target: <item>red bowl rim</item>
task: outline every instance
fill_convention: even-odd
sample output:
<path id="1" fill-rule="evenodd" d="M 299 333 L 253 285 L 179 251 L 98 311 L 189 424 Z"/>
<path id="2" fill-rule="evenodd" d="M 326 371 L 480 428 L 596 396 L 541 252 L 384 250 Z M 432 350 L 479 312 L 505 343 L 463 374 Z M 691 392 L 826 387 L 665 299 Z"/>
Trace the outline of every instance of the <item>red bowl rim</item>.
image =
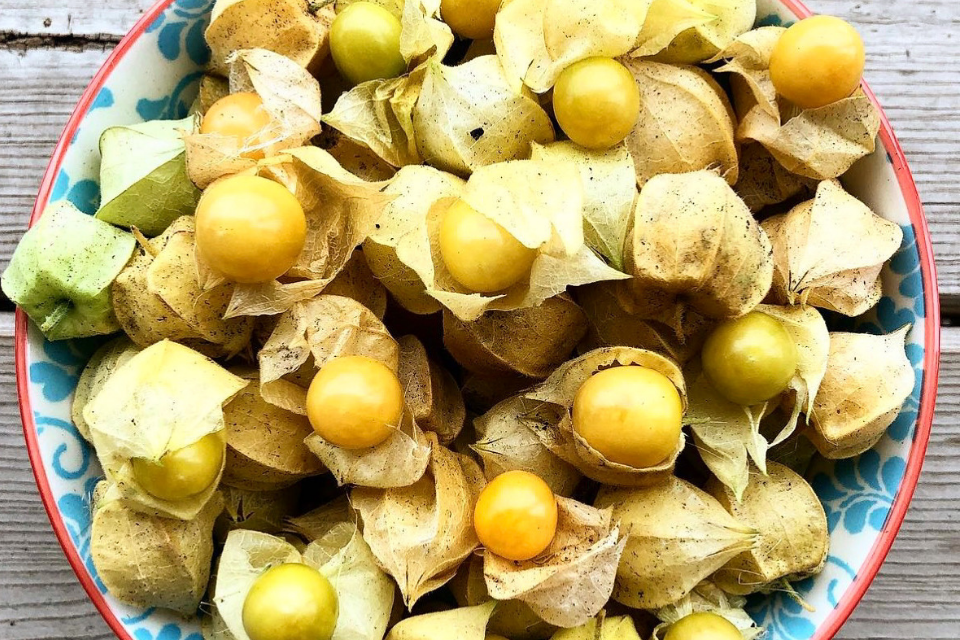
<path id="1" fill-rule="evenodd" d="M 886 116 L 872 91 L 864 82 L 863 89 L 881 111 L 880 140 L 891 158 L 916 236 L 923 280 L 925 312 L 925 342 L 924 375 L 916 430 L 903 478 L 884 525 L 852 584 L 847 588 L 836 607 L 819 627 L 811 640 L 830 640 L 849 617 L 875 577 L 901 526 L 918 482 L 932 426 L 940 362 L 939 294 L 933 250 L 920 196 L 901 147 Z M 17 308 L 15 327 L 15 367 L 20 410 L 28 454 L 44 507 L 63 550 L 78 579 L 102 617 L 120 640 L 134 640 L 108 604 L 84 564 L 61 517 L 42 462 L 28 390 L 28 365 L 26 361 L 28 322 L 27 315 Z M 83 93 L 59 140 L 43 177 L 28 227 L 36 222 L 47 202 L 70 142 L 98 93 L 114 69 L 130 48 L 175 0 L 159 0 L 137 22 L 111 53 Z M 801 19 L 814 14 L 799 0 L 779 0 Z"/>

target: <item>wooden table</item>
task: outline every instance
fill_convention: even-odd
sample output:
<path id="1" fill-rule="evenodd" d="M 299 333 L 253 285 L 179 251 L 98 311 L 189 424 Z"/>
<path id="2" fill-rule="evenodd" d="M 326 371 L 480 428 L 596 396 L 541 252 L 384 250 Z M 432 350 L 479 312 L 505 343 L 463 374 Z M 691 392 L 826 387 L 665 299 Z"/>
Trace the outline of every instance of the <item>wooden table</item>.
<path id="1" fill-rule="evenodd" d="M 868 48 L 868 81 L 879 96 L 910 161 L 924 201 L 936 250 L 943 307 L 943 360 L 937 416 L 921 482 L 901 532 L 875 583 L 838 637 L 849 639 L 960 639 L 960 375 L 960 278 L 960 0 L 809 0 L 815 10 L 844 17 L 858 25 Z M 109 52 L 153 0 L 0 0 L 0 268 L 4 267 L 28 220 L 41 176 L 58 137 L 80 93 Z M 42 507 L 26 455 L 17 408 L 12 348 L 12 308 L 0 308 L 0 640 L 109 639 L 113 636 L 84 593 L 61 552 Z"/>

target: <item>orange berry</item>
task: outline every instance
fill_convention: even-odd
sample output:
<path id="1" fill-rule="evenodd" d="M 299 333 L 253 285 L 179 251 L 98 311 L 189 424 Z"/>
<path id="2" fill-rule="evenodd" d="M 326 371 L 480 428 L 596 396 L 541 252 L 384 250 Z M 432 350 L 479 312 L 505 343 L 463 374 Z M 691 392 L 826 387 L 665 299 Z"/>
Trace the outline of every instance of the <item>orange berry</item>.
<path id="1" fill-rule="evenodd" d="M 480 542 L 490 552 L 510 560 L 520 561 L 532 559 L 542 553 L 551 543 L 556 533 L 558 516 L 558 511 L 556 498 L 549 486 L 537 475 L 522 470 L 514 470 L 501 474 L 489 483 L 482 492 L 475 507 L 474 524 Z"/>

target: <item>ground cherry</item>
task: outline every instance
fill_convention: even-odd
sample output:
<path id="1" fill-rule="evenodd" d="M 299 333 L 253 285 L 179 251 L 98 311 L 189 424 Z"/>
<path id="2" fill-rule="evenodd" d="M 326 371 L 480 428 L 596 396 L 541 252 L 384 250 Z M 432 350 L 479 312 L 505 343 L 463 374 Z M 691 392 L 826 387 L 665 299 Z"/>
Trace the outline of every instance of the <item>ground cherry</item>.
<path id="1" fill-rule="evenodd" d="M 220 432 L 209 434 L 189 446 L 166 453 L 158 462 L 134 457 L 132 461 L 133 474 L 141 488 L 149 494 L 159 499 L 169 501 L 179 501 L 198 495 L 210 487 L 216 480 L 222 468 L 225 452 L 225 442 Z"/>
<path id="2" fill-rule="evenodd" d="M 671 625 L 665 635 L 664 640 L 743 640 L 743 636 L 736 626 L 725 618 L 715 613 L 709 612 L 700 612 L 687 615 Z"/>
<path id="3" fill-rule="evenodd" d="M 610 461 L 638 468 L 650 468 L 663 462 L 677 449 L 682 427 L 683 404 L 676 386 L 664 375 L 652 369 L 639 366 L 620 366 L 597 372 L 582 384 L 575 397 L 573 408 L 573 428 L 587 443 Z"/>
<path id="4" fill-rule="evenodd" d="M 590 149 L 604 149 L 615 145 L 622 141 L 634 127 L 639 116 L 640 102 L 639 90 L 630 71 L 620 63 L 610 58 L 595 57 L 579 61 L 566 68 L 560 75 L 554 87 L 553 104 L 557 120 L 564 133 L 574 142 Z"/>
<path id="5" fill-rule="evenodd" d="M 458 199 L 444 212 L 439 234 L 441 258 L 448 271 L 457 282 L 471 291 L 481 293 L 495 293 L 522 281 L 528 275 L 538 252 L 524 245 L 503 227 L 474 209 L 464 201 Z"/>
<path id="6" fill-rule="evenodd" d="M 371 80 L 400 76 L 406 69 L 406 62 L 400 52 L 400 39 L 402 28 L 400 20 L 382 6 L 371 2 L 354 2 L 341 11 L 333 21 L 330 31 L 330 46 L 332 58 L 340 74 L 351 83 L 357 84 Z"/>
<path id="7" fill-rule="evenodd" d="M 801 108 L 818 108 L 831 104 L 849 96 L 858 88 L 864 70 L 865 58 L 863 41 L 855 29 L 847 22 L 839 18 L 828 16 L 816 16 L 801 21 L 790 27 L 779 39 L 770 57 L 770 72 L 773 83 L 778 93 Z"/>
<path id="8" fill-rule="evenodd" d="M 257 283 L 270 281 L 286 273 L 296 262 L 304 246 L 306 235 L 306 221 L 304 211 L 295 196 L 282 185 L 262 177 L 238 175 L 223 179 L 208 187 L 201 198 L 196 211 L 196 245 L 200 254 L 213 270 L 229 280 L 240 283 Z"/>
<path id="9" fill-rule="evenodd" d="M 549 486 L 538 476 L 527 471 L 515 470 L 501 474 L 488 483 L 478 498 L 474 514 L 474 523 L 477 535 L 482 545 L 490 552 L 510 560 L 520 561 L 532 559 L 542 553 L 550 544 L 556 533 L 558 514 L 556 498 Z"/>
<path id="10" fill-rule="evenodd" d="M 242 620 L 244 629 L 251 640 L 330 640 L 336 627 L 339 612 L 337 594 L 326 577 L 317 570 L 304 564 L 289 563 L 274 566 L 257 578 L 244 600 L 242 611 Z"/>
<path id="11" fill-rule="evenodd" d="M 225 96 L 214 103 L 203 116 L 200 129 L 200 134 L 214 134 L 236 138 L 242 146 L 256 146 L 263 142 L 260 135 L 270 125 L 271 117 L 258 94 L 251 92 L 240 92 Z M 253 149 L 242 154 L 245 158 L 256 159 L 263 158 L 264 154 L 262 149 Z"/>
<path id="12" fill-rule="evenodd" d="M 385 441 L 400 424 L 403 411 L 403 391 L 397 375 L 382 362 L 363 356 L 341 356 L 329 361 L 320 368 L 310 385 L 307 396 L 307 415 L 314 429 L 322 438 L 339 447 L 347 449 L 361 449 L 375 446 Z"/>
<path id="13" fill-rule="evenodd" d="M 441 0 L 440 10 L 443 21 L 458 35 L 464 38 L 476 40 L 493 38 L 495 18 L 501 4 L 501 0 Z"/>
<path id="14" fill-rule="evenodd" d="M 789 333 L 777 319 L 760 312 L 752 312 L 740 318 L 726 321 L 713 330 L 704 344 L 701 356 L 704 374 L 717 391 L 732 402 L 746 406 L 759 404 L 777 396 L 786 389 L 797 368 L 797 352 L 795 344 Z"/>

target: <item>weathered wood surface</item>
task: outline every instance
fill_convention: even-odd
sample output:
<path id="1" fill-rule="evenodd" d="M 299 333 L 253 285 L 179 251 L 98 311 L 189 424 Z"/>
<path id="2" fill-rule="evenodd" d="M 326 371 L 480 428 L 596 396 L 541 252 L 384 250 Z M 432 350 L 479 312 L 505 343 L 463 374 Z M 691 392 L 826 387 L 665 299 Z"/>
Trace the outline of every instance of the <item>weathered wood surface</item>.
<path id="1" fill-rule="evenodd" d="M 814 10 L 850 18 L 862 31 L 868 48 L 868 80 L 887 111 L 914 171 L 925 204 L 937 255 L 946 323 L 952 323 L 951 313 L 960 313 L 960 116 L 960 4 L 955 0 L 809 0 Z M 28 217 L 45 165 L 77 98 L 110 49 L 151 4 L 151 0 L 38 0 L 0 0 L 0 270 L 5 266 Z M 960 328 L 945 329 L 943 363 L 937 417 L 921 482 L 904 526 L 877 580 L 838 637 L 853 640 L 944 640 L 960 638 L 960 414 Z M 56 542 L 41 504 L 23 446 L 12 361 L 12 314 L 0 314 L 0 551 L 0 638 L 7 640 L 109 639 L 113 636 L 86 597 Z"/>

